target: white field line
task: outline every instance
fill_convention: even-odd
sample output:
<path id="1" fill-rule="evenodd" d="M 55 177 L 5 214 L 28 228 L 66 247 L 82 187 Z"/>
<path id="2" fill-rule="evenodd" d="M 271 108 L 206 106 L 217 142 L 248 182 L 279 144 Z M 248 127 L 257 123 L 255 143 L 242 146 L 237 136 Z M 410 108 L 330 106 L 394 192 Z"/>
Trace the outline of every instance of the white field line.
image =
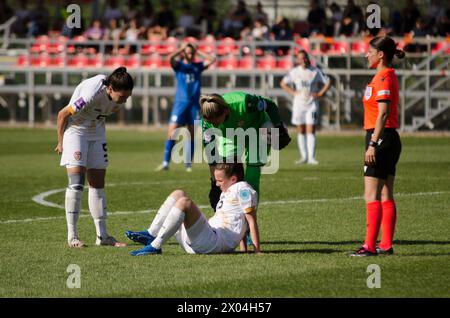
<path id="1" fill-rule="evenodd" d="M 339 198 L 332 198 L 310 199 L 290 200 L 268 201 L 261 202 L 259 205 L 263 206 L 274 205 L 284 205 L 304 203 L 317 203 L 338 202 L 342 202 L 356 200 L 362 200 L 363 196 L 353 196 L 355 197 Z M 0 224 L 25 223 L 30 222 L 64 219 L 65 215 L 61 216 L 28 218 L 26 219 L 8 220 L 0 221 Z M 396 197 L 405 197 L 428 196 L 446 194 L 450 193 L 450 191 L 435 191 L 433 192 L 400 193 L 395 194 Z M 108 216 L 120 215 L 143 214 L 158 212 L 154 209 L 148 209 L 150 210 L 132 211 L 122 211 L 108 212 Z M 35 200 L 36 197 L 45 197 L 44 194 L 48 195 L 64 191 L 66 189 L 56 189 L 41 194 L 33 198 L 34 201 L 40 204 L 44 204 Z M 57 204 L 46 201 L 46 206 L 58 207 L 56 208 L 64 209 L 65 208 Z M 80 214 L 80 217 L 86 217 L 90 216 L 90 213 Z M 202 209 L 211 207 L 208 205 L 198 205 Z"/>
<path id="2" fill-rule="evenodd" d="M 63 189 L 56 189 L 44 192 L 32 197 L 32 200 L 38 204 L 50 207 L 62 209 L 65 209 L 65 207 L 56 203 L 52 202 L 46 200 L 46 197 L 58 193 L 63 192 L 67 189 L 65 188 L 61 188 Z M 166 181 L 144 182 L 134 182 L 123 184 L 108 184 L 108 187 L 112 187 L 126 185 L 124 186 L 133 185 L 148 185 L 146 184 L 153 185 L 151 184 L 159 185 L 165 183 L 175 183 L 179 181 L 168 180 Z M 199 183 L 202 181 L 185 181 L 182 183 Z"/>

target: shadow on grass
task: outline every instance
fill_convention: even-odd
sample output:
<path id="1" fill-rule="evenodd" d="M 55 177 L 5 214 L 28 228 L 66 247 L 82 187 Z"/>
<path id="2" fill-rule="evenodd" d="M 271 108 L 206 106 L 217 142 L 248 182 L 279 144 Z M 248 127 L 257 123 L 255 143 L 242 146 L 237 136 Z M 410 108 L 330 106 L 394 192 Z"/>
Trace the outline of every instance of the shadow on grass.
<path id="1" fill-rule="evenodd" d="M 304 254 L 309 253 L 328 254 L 337 253 L 341 253 L 343 252 L 339 250 L 329 249 L 297 249 L 275 250 L 269 250 L 263 249 L 262 254 Z M 251 248 L 250 246 L 250 251 L 246 252 L 245 252 L 236 251 L 228 253 L 210 254 L 213 255 L 238 255 L 253 254 L 252 246 Z"/>
<path id="2" fill-rule="evenodd" d="M 402 257 L 415 257 L 432 256 L 441 256 L 439 257 L 446 256 L 450 256 L 450 253 L 441 253 L 437 252 L 433 253 L 427 252 L 425 252 L 423 253 L 404 254 L 401 254 Z"/>
<path id="3" fill-rule="evenodd" d="M 363 241 L 339 241 L 335 242 L 321 241 L 269 241 L 265 242 L 261 242 L 263 249 L 263 254 L 311 254 L 318 253 L 316 254 L 351 253 L 351 248 L 347 251 L 326 248 L 322 249 L 287 249 L 283 250 L 279 249 L 274 250 L 266 249 L 264 245 L 352 245 L 353 247 L 361 245 Z M 405 245 L 450 245 L 450 241 L 415 240 L 398 240 L 393 243 L 400 246 Z M 407 253 L 402 253 L 401 256 L 404 257 L 436 256 L 450 256 L 450 253 L 428 252 L 424 252 L 422 253 L 415 253 L 411 254 Z M 249 247 L 250 251 L 246 252 L 235 251 L 233 252 L 227 253 L 211 254 L 214 255 L 234 255 L 253 254 L 252 247 Z M 132 242 L 132 243 L 127 246 L 144 246 L 141 244 Z M 180 245 L 176 242 L 169 242 L 165 245 Z M 399 255 L 395 253 L 393 256 Z"/>
<path id="4" fill-rule="evenodd" d="M 287 245 L 343 245 L 351 245 L 358 244 L 360 245 L 364 242 L 361 240 L 357 241 L 356 240 L 352 241 L 264 241 L 260 244 Z M 394 244 L 403 245 L 450 245 L 450 241 L 444 241 L 422 240 L 394 240 Z"/>
<path id="5" fill-rule="evenodd" d="M 339 250 L 329 249 L 290 249 L 288 250 L 263 250 L 263 254 L 302 254 L 309 253 L 328 254 L 337 253 L 341 253 L 343 252 Z"/>

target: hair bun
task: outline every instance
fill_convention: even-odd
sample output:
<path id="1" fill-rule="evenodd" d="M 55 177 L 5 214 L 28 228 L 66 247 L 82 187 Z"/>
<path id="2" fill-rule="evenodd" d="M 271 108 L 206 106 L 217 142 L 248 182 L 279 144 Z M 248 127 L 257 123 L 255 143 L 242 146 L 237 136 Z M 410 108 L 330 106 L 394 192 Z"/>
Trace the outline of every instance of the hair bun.
<path id="1" fill-rule="evenodd" d="M 113 73 L 127 73 L 127 71 L 126 67 L 120 67 L 115 70 L 114 71 Z"/>
<path id="2" fill-rule="evenodd" d="M 396 49 L 395 52 L 395 56 L 400 59 L 404 58 L 405 56 L 405 52 L 402 50 Z"/>

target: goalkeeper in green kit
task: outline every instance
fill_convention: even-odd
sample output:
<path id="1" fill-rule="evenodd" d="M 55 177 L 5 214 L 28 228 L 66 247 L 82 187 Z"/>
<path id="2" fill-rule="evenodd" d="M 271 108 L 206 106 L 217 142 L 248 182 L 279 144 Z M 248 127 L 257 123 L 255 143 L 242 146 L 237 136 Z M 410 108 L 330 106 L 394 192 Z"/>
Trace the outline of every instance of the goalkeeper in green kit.
<path id="1" fill-rule="evenodd" d="M 200 96 L 200 110 L 202 117 L 202 134 L 205 150 L 212 142 L 220 154 L 214 154 L 214 158 L 220 157 L 224 162 L 238 158 L 245 152 L 245 160 L 246 166 L 245 179 L 259 194 L 261 169 L 267 162 L 267 157 L 270 147 L 266 148 L 268 152 L 264 154 L 258 149 L 262 146 L 259 128 L 278 128 L 278 134 L 279 142 L 271 145 L 277 150 L 282 149 L 288 145 L 291 140 L 287 130 L 280 118 L 278 107 L 271 99 L 242 92 L 231 92 L 223 95 L 213 94 Z M 236 140 L 236 136 L 229 136 L 230 130 L 239 133 L 238 128 L 242 128 L 244 132 L 253 129 L 257 132 L 257 140 L 250 140 L 248 133 L 245 138 L 244 150 Z M 211 189 L 209 195 L 211 206 L 215 210 L 221 194 L 220 188 L 216 186 L 213 173 L 211 173 Z M 208 162 L 211 172 L 217 162 L 209 157 Z M 270 136 L 268 142 L 270 143 Z"/>

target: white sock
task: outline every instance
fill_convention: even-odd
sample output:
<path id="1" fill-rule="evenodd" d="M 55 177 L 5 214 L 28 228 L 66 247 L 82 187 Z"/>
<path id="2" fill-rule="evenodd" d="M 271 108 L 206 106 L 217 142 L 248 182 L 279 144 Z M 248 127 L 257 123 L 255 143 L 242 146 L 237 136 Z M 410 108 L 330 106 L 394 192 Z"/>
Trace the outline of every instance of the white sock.
<path id="1" fill-rule="evenodd" d="M 77 228 L 77 223 L 80 211 L 81 202 L 83 190 L 73 190 L 67 188 L 65 195 L 65 205 L 66 217 L 68 233 L 68 242 L 74 237 L 78 237 Z"/>
<path id="2" fill-rule="evenodd" d="M 157 237 L 158 234 L 165 220 L 171 209 L 174 205 L 176 203 L 176 199 L 170 196 L 169 196 L 161 206 L 159 209 L 150 226 L 148 229 L 149 234 L 153 236 L 153 237 Z"/>
<path id="3" fill-rule="evenodd" d="M 307 160 L 306 159 L 308 158 L 308 154 L 306 146 L 307 145 L 306 140 L 306 134 L 297 134 L 297 139 L 298 145 L 300 152 L 301 159 Z"/>
<path id="4" fill-rule="evenodd" d="M 151 244 L 155 249 L 160 249 L 163 244 L 178 231 L 183 222 L 185 217 L 185 213 L 177 207 L 172 207 L 163 224 L 158 234 L 158 235 L 155 239 Z"/>
<path id="5" fill-rule="evenodd" d="M 107 216 L 106 205 L 105 193 L 103 189 L 89 187 L 89 196 L 88 201 L 89 205 L 89 209 L 92 216 L 95 224 L 97 237 L 105 238 L 109 236 L 106 229 L 106 220 Z"/>
<path id="6" fill-rule="evenodd" d="M 315 152 L 316 138 L 315 134 L 309 133 L 305 136 L 307 136 L 307 140 L 308 156 L 308 160 L 315 160 Z"/>

